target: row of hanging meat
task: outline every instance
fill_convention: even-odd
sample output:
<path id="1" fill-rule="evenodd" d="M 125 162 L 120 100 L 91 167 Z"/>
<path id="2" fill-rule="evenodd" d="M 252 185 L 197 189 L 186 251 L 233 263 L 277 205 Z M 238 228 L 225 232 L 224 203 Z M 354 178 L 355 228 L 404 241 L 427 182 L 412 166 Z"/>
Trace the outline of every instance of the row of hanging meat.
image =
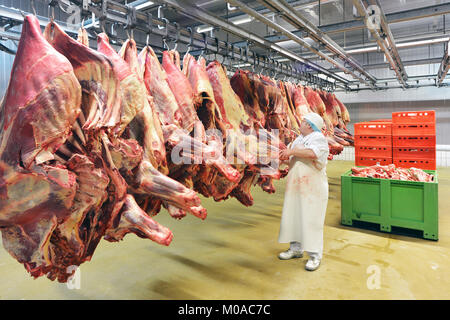
<path id="1" fill-rule="evenodd" d="M 244 71 L 238 71 L 230 82 L 225 68 L 216 61 L 206 64 L 205 59 L 184 55 L 182 70 L 179 54 L 173 51 L 163 52 L 162 65 L 151 47 L 147 46 L 138 54 L 134 39 L 127 40 L 118 53 L 113 49 L 106 34 L 98 34 L 97 50 L 90 49 L 86 30 L 80 30 L 78 41 L 71 38 L 54 22 L 49 23 L 42 34 L 39 22 L 35 16 L 26 16 L 8 87 L 0 109 L 0 228 L 4 247 L 34 278 L 45 275 L 50 279 L 65 282 L 74 271 L 73 267 L 91 259 L 100 240 L 119 241 L 129 232 L 167 246 L 172 241 L 173 233 L 152 218 L 164 206 L 173 218 L 182 218 L 188 213 L 205 220 L 207 214 L 198 194 L 220 201 L 233 196 L 246 206 L 253 204 L 250 188 L 257 184 L 266 192 L 275 192 L 273 181 L 287 175 L 287 168 L 279 167 L 278 154 L 295 138 L 303 114 L 310 110 L 320 113 L 327 122 L 326 133 L 333 149 L 334 139 L 339 136 L 351 141 L 345 126 L 349 119 L 345 108 L 330 94 L 323 93 L 325 104 L 316 91 L 286 82 L 280 82 Z M 274 135 L 272 129 L 279 129 L 280 136 Z M 183 158 L 181 162 L 173 161 L 176 156 Z"/>

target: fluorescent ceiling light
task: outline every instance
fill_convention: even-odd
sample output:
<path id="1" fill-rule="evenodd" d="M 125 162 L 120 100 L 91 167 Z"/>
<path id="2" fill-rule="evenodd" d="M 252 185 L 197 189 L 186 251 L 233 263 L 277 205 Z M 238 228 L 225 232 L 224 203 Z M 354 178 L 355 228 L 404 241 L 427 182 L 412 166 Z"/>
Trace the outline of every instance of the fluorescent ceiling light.
<path id="1" fill-rule="evenodd" d="M 247 63 L 243 63 L 245 64 L 240 64 L 234 65 L 232 66 L 238 68 L 251 66 L 251 64 Z"/>
<path id="2" fill-rule="evenodd" d="M 446 42 L 448 42 L 450 39 L 449 37 L 443 37 L 445 38 L 432 39 L 428 40 L 424 40 L 412 42 L 410 42 L 399 44 L 396 46 L 399 48 L 406 47 L 423 45 L 439 43 Z"/>
<path id="3" fill-rule="evenodd" d="M 231 4 L 229 3 L 227 3 L 227 6 L 228 10 L 233 11 L 237 9 L 237 7 L 229 5 Z"/>
<path id="4" fill-rule="evenodd" d="M 246 16 L 244 17 L 232 20 L 231 18 L 229 21 L 235 25 L 245 24 L 254 20 L 254 18 L 249 16 Z M 199 33 L 208 32 L 214 29 L 214 27 L 210 26 L 201 26 L 197 28 L 197 32 Z"/>
<path id="5" fill-rule="evenodd" d="M 248 17 L 245 17 L 233 20 L 231 18 L 230 21 L 231 22 L 236 25 L 244 24 L 249 22 L 253 21 L 254 18 L 250 16 L 246 16 Z"/>
<path id="6" fill-rule="evenodd" d="M 439 43 L 446 42 L 450 41 L 450 37 L 444 37 L 442 38 L 425 40 L 417 41 L 402 43 L 396 44 L 397 48 L 402 48 L 413 47 L 423 45 L 427 45 Z M 364 48 L 346 50 L 346 53 L 351 54 L 365 53 L 370 52 L 374 52 L 378 50 L 378 47 L 366 47 Z"/>
<path id="7" fill-rule="evenodd" d="M 292 40 L 284 40 L 286 41 L 279 42 L 278 45 L 280 45 L 282 47 L 292 47 L 293 45 L 297 45 L 297 46 L 299 45 L 296 41 Z"/>
<path id="8" fill-rule="evenodd" d="M 364 53 L 369 52 L 373 52 L 377 51 L 378 47 L 367 47 L 365 48 L 355 49 L 349 50 L 345 50 L 346 53 L 351 54 Z"/>
<path id="9" fill-rule="evenodd" d="M 136 10 L 139 10 L 144 9 L 154 4 L 155 3 L 151 1 L 147 1 L 147 2 L 140 4 L 135 7 Z"/>
<path id="10" fill-rule="evenodd" d="M 208 32 L 213 30 L 213 27 L 198 27 L 197 30 L 198 33 Z"/>

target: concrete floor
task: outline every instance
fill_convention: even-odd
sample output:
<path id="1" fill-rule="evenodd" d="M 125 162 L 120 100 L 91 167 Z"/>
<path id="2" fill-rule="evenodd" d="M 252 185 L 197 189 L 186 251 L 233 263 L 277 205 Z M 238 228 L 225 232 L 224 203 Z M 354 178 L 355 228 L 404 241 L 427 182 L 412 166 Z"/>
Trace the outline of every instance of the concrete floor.
<path id="1" fill-rule="evenodd" d="M 450 299 L 450 211 L 445 209 L 450 207 L 450 169 L 439 169 L 439 242 L 347 227 L 340 224 L 340 175 L 352 166 L 352 162 L 332 161 L 328 167 L 330 187 L 330 197 L 324 231 L 324 257 L 321 267 L 316 272 L 307 272 L 304 268 L 306 258 L 280 262 L 276 255 L 287 247 L 277 242 L 285 181 L 276 182 L 277 193 L 270 195 L 254 188 L 255 205 L 247 209 L 234 200 L 219 203 L 203 198 L 203 204 L 208 210 L 208 216 L 205 222 L 190 216 L 180 221 L 172 220 L 164 210 L 155 218 L 174 232 L 174 239 L 170 247 L 163 247 L 130 234 L 120 243 L 101 242 L 91 262 L 84 263 L 80 269 L 80 289 L 70 289 L 65 285 L 42 278 L 35 280 L 29 277 L 24 268 L 19 264 L 0 246 L 0 299 L 275 299 Z"/>

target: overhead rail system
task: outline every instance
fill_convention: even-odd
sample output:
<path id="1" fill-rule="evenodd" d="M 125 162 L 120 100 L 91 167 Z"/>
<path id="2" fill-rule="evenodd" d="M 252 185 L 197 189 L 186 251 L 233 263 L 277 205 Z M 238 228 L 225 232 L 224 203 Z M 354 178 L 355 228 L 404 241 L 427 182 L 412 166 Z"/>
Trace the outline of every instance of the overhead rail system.
<path id="1" fill-rule="evenodd" d="M 403 88 L 408 87 L 407 81 L 408 77 L 398 52 L 394 38 L 378 0 L 369 0 L 371 8 L 375 11 L 370 13 L 368 9 L 364 4 L 362 0 L 353 0 L 354 5 L 360 15 L 365 18 L 367 28 L 368 28 L 378 45 L 380 47 Z"/>
<path id="2" fill-rule="evenodd" d="M 376 78 L 363 69 L 360 64 L 328 36 L 304 17 L 292 6 L 286 0 L 258 0 L 263 4 L 274 12 L 282 16 L 282 18 L 293 26 L 303 29 L 304 33 L 318 44 L 322 45 L 330 52 L 335 55 L 352 68 L 354 72 L 347 72 L 344 69 L 344 72 L 349 73 L 356 79 L 372 88 L 375 88 Z M 308 49 L 335 65 L 339 64 L 334 60 L 328 56 L 324 57 L 321 52 L 315 52 L 315 49 L 309 46 Z M 232 0 L 225 0 L 232 4 L 240 1 Z M 241 5 L 239 6 L 244 12 L 248 13 Z M 360 75 L 356 75 L 355 72 L 360 72 Z M 343 69 L 338 66 L 339 69 Z"/>
<path id="3" fill-rule="evenodd" d="M 301 57 L 287 50 L 256 35 L 236 26 L 205 11 L 191 6 L 187 3 L 180 4 L 181 1 L 163 1 L 177 9 L 181 13 L 187 11 L 198 20 L 210 24 L 219 26 L 224 30 L 239 36 L 248 41 L 246 48 L 234 46 L 230 43 L 198 33 L 180 27 L 176 22 L 172 23 L 166 19 L 156 17 L 151 14 L 140 12 L 135 5 L 126 5 L 115 1 L 105 0 L 94 2 L 90 0 L 71 0 L 72 3 L 79 5 L 85 18 L 91 18 L 92 14 L 99 20 L 98 28 L 94 21 L 85 20 L 85 24 L 90 26 L 89 31 L 100 32 L 104 31 L 110 34 L 110 28 L 106 27 L 106 23 L 113 24 L 121 24 L 131 31 L 139 31 L 149 35 L 157 35 L 165 39 L 171 38 L 190 47 L 199 49 L 203 54 L 210 53 L 222 56 L 224 62 L 228 57 L 228 61 L 240 61 L 261 71 L 302 81 L 314 86 L 332 89 L 339 87 L 344 90 L 352 90 L 349 85 L 350 81 L 331 72 L 317 64 Z M 23 22 L 23 12 L 16 9 L 0 6 L 0 17 L 14 21 L 16 25 Z M 292 63 L 286 64 L 277 62 L 269 55 L 275 52 L 287 58 Z M 257 45 L 269 52 L 267 56 L 259 55 L 249 49 L 253 45 Z M 9 35 L 0 33 L 3 37 L 16 40 L 21 36 L 17 32 Z M 60 3 L 66 5 L 67 0 L 54 0 L 50 2 L 53 7 Z M 45 25 L 51 19 L 39 16 L 41 25 Z M 64 31 L 74 34 L 75 30 L 65 27 Z M 142 48 L 147 43 L 135 40 Z M 317 72 L 321 77 L 308 71 Z"/>
<path id="4" fill-rule="evenodd" d="M 154 1 L 140 0 L 128 1 L 98 0 L 41 0 L 48 8 L 48 17 L 38 16 L 41 26 L 45 26 L 50 20 L 50 13 L 54 14 L 55 8 L 74 4 L 79 8 L 81 16 L 92 40 L 100 32 L 106 32 L 114 44 L 120 44 L 131 34 L 140 48 L 150 44 L 158 53 L 169 48 L 168 42 L 183 43 L 189 52 L 194 55 L 221 57 L 221 62 L 231 70 L 241 67 L 248 67 L 255 72 L 265 73 L 272 77 L 302 81 L 309 85 L 331 90 L 338 89 L 348 91 L 364 89 L 377 90 L 386 90 L 385 83 L 366 70 L 390 66 L 402 88 L 412 87 L 412 76 L 410 82 L 404 66 L 425 63 L 424 59 L 402 61 L 397 49 L 416 44 L 408 43 L 397 45 L 389 26 L 394 21 L 407 21 L 418 18 L 450 13 L 450 4 L 442 4 L 385 15 L 378 0 L 353 0 L 353 4 L 361 18 L 326 26 L 312 24 L 299 10 L 317 5 L 336 2 L 336 0 L 306 1 L 271 0 L 259 0 L 251 8 L 248 3 L 240 0 L 226 0 L 226 19 L 221 12 L 213 13 L 204 9 L 206 3 L 197 3 L 185 0 L 166 0 Z M 369 46 L 362 48 L 342 47 L 327 35 L 338 30 L 352 30 L 366 26 L 376 41 L 375 51 Z M 0 6 L 0 40 L 19 40 L 20 34 L 14 27 L 21 24 L 25 13 L 17 9 Z M 357 54 L 361 52 L 374 52 L 381 50 L 385 55 L 386 63 L 370 64 L 363 64 L 354 58 L 352 54 Z M 250 31 L 241 24 L 243 17 L 248 21 L 257 21 L 276 31 L 275 35 L 260 35 Z M 436 86 L 447 86 L 444 82 L 449 69 L 448 45 L 439 70 L 436 76 Z M 180 27 L 179 21 L 170 21 L 163 15 L 166 8 L 195 21 L 187 27 Z M 243 40 L 231 42 L 220 40 L 212 33 L 198 32 L 199 27 L 205 30 L 219 30 Z M 291 40 L 308 50 L 309 54 L 289 49 L 278 42 Z M 74 25 L 56 20 L 67 33 L 75 35 L 80 24 Z M 276 23 L 270 17 L 275 15 L 284 20 L 292 29 Z M 15 50 L 0 43 L 0 50 L 14 55 Z M 368 27 L 370 22 L 374 20 L 375 13 L 379 23 L 377 28 Z M 161 37 L 162 46 L 156 45 L 154 36 Z M 428 40 L 432 41 L 448 42 L 447 38 Z M 37 1 L 31 0 L 32 12 L 36 12 L 34 5 Z M 122 25 L 127 32 L 117 28 L 118 25 Z M 379 8 L 373 13 L 373 7 Z M 434 61 L 438 58 L 429 59 Z"/>

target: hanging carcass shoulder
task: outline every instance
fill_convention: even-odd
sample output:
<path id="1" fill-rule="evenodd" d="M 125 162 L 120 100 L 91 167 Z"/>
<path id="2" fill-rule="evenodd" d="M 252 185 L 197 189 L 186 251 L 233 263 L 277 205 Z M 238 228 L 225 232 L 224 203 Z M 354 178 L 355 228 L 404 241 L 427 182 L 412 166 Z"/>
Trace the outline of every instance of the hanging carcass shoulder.
<path id="1" fill-rule="evenodd" d="M 132 185 L 136 187 L 136 192 L 141 193 L 146 193 L 163 199 L 182 209 L 187 211 L 203 219 L 206 217 L 206 210 L 200 206 L 200 200 L 194 191 L 190 190 L 178 182 L 169 178 L 157 171 L 150 161 L 143 161 L 134 179 L 138 182 Z M 141 70 L 145 73 L 145 69 L 139 64 L 136 45 L 133 39 L 129 39 L 123 46 L 121 52 L 123 58 L 127 59 L 126 63 L 136 78 L 141 88 L 145 89 L 144 79 L 140 76 Z M 147 150 L 151 147 L 151 142 L 157 139 L 159 141 L 160 137 L 152 133 L 152 129 L 157 119 L 153 118 L 154 114 L 149 105 L 147 99 L 144 100 L 144 112 L 137 116 L 145 123 L 143 136 L 147 138 L 144 142 L 144 158 Z M 149 148 L 146 147 L 146 140 L 150 143 Z M 163 147 L 162 142 L 158 142 L 158 146 Z M 150 155 L 145 159 L 149 160 Z M 144 96 L 147 97 L 147 92 Z"/>
<path id="2" fill-rule="evenodd" d="M 70 134 L 73 125 L 80 112 L 81 88 L 75 76 L 70 62 L 53 48 L 42 36 L 39 23 L 35 16 L 26 16 L 24 22 L 21 37 L 12 70 L 10 82 L 0 110 L 0 212 L 0 223 L 3 239 L 3 245 L 8 252 L 31 271 L 35 270 L 38 275 L 51 268 L 51 254 L 49 250 L 50 237 L 58 222 L 67 219 L 71 212 L 77 188 L 76 176 L 63 165 L 54 162 L 54 154 L 60 145 L 64 143 Z"/>
<path id="3" fill-rule="evenodd" d="M 63 167 L 41 166 L 41 164 L 54 159 L 53 154 L 70 135 L 72 127 L 81 110 L 81 88 L 75 76 L 70 62 L 62 55 L 52 48 L 42 36 L 39 24 L 35 16 L 27 16 L 24 21 L 23 30 L 11 74 L 10 82 L 0 110 L 0 175 L 0 213 L 0 220 L 4 226 L 11 221 L 17 221 L 21 215 L 31 218 L 47 215 L 64 216 L 71 205 L 76 183 L 74 176 Z M 39 206 L 52 208 L 49 212 L 33 213 Z M 30 190 L 26 197 L 30 197 L 29 201 L 23 201 L 23 190 Z"/>
<path id="4" fill-rule="evenodd" d="M 145 105 L 146 95 L 144 90 L 138 80 L 136 75 L 132 72 L 126 63 L 114 50 L 109 44 L 109 37 L 104 33 L 100 33 L 97 38 L 97 50 L 102 53 L 110 59 L 115 73 L 120 83 L 122 99 L 122 110 L 121 121 L 115 131 L 120 136 L 128 125 L 134 118 L 137 114 L 141 112 Z"/>
<path id="5" fill-rule="evenodd" d="M 102 54 L 73 39 L 65 33 L 56 23 L 52 22 L 45 27 L 44 36 L 49 43 L 59 52 L 69 59 L 75 74 L 83 90 L 82 115 L 79 119 L 84 130 L 89 130 L 103 128 L 111 128 L 116 126 L 121 122 L 122 105 L 121 107 L 122 99 L 120 83 L 114 72 L 110 60 Z"/>

